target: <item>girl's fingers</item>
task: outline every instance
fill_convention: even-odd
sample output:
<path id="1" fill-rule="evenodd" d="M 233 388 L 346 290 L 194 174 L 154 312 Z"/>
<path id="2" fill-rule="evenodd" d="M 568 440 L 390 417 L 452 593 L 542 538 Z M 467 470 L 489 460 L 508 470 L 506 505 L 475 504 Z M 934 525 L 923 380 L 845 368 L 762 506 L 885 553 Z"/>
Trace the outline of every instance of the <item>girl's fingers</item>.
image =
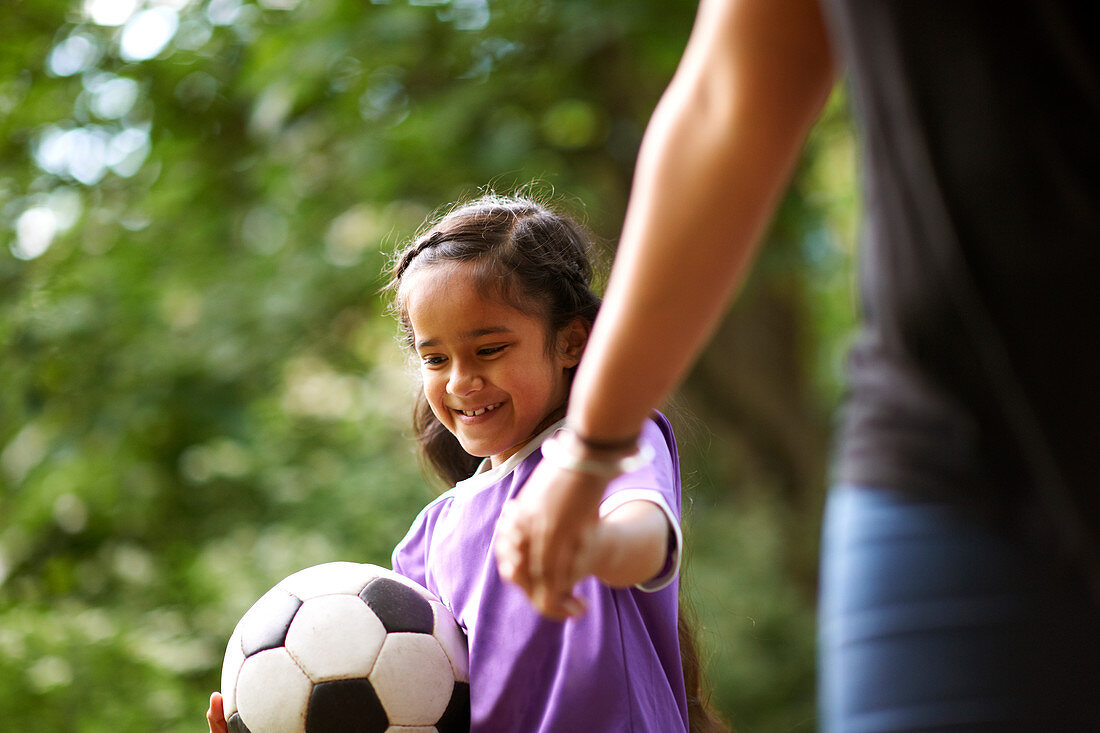
<path id="1" fill-rule="evenodd" d="M 527 570 L 527 565 L 522 562 L 517 562 L 511 569 L 510 575 L 507 579 L 519 586 L 529 598 L 535 587 Z"/>
<path id="2" fill-rule="evenodd" d="M 540 614 L 554 620 L 562 620 L 583 614 L 585 608 L 582 602 L 568 593 L 555 595 L 540 587 L 535 590 L 531 597 L 532 603 Z"/>
<path id="3" fill-rule="evenodd" d="M 552 538 L 545 545 L 545 555 L 547 559 L 542 580 L 545 589 L 552 597 L 559 598 L 565 595 L 570 595 L 570 591 L 573 585 L 572 571 L 578 547 L 574 537 L 568 535 L 561 537 Z"/>
<path id="4" fill-rule="evenodd" d="M 522 585 L 518 580 L 521 572 L 526 578 L 526 574 L 521 567 L 523 560 L 522 554 L 516 542 L 510 538 L 499 537 L 495 544 L 494 550 L 499 573 L 504 580 Z"/>
<path id="5" fill-rule="evenodd" d="M 562 607 L 570 617 L 579 617 L 583 615 L 587 609 L 583 600 L 577 597 L 567 595 L 561 599 Z"/>
<path id="6" fill-rule="evenodd" d="M 574 554 L 568 582 L 572 586 L 585 577 L 594 573 L 598 553 L 598 549 L 595 541 L 596 533 L 596 527 L 589 527 L 582 531 L 578 541 L 576 550 Z"/>
<path id="7" fill-rule="evenodd" d="M 501 543 L 497 556 L 502 575 L 520 584 L 538 611 L 552 618 L 562 618 L 583 612 L 583 608 L 573 596 L 572 589 L 578 579 L 576 558 L 588 526 L 596 521 L 598 504 L 602 493 L 602 484 L 586 475 L 562 470 L 543 461 L 535 470 L 516 499 L 506 505 L 498 525 L 498 539 Z"/>
<path id="8" fill-rule="evenodd" d="M 522 520 L 518 506 L 514 500 L 509 500 L 503 507 L 497 526 L 496 537 L 494 543 L 494 551 L 500 574 L 504 580 L 520 585 L 527 593 L 530 589 L 530 576 L 526 567 L 527 535 L 522 530 Z"/>
<path id="9" fill-rule="evenodd" d="M 211 733 L 228 733 L 227 724 L 225 720 L 222 694 L 218 692 L 213 692 L 210 697 L 209 707 L 207 713 L 207 719 L 209 727 Z"/>
<path id="10" fill-rule="evenodd" d="M 573 594 L 572 590 L 579 578 L 576 571 L 575 558 L 578 548 L 573 536 L 553 537 L 544 532 L 544 554 L 543 575 L 532 583 L 531 597 L 533 604 L 543 615 L 559 620 L 583 614 L 585 607 Z"/>

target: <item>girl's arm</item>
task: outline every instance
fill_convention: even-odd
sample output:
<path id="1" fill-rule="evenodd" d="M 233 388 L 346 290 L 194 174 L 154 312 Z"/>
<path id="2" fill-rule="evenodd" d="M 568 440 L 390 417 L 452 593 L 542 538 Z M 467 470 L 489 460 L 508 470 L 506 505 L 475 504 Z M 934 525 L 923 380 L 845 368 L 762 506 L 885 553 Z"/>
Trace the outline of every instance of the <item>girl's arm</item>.
<path id="1" fill-rule="evenodd" d="M 622 237 L 603 306 L 573 385 L 567 423 L 581 435 L 610 442 L 637 434 L 647 414 L 667 397 L 707 341 L 747 269 L 756 244 L 783 191 L 807 133 L 833 87 L 833 68 L 817 0 L 703 0 L 685 53 L 645 132 Z M 576 576 L 573 568 L 582 533 L 596 521 L 596 510 L 605 480 L 540 464 L 517 501 L 521 504 L 501 530 L 516 533 L 524 557 L 510 577 L 521 584 L 541 611 L 552 616 L 563 615 Z"/>
<path id="2" fill-rule="evenodd" d="M 594 575 L 609 586 L 623 588 L 639 585 L 655 578 L 665 566 L 669 550 L 671 529 L 667 515 L 656 503 L 645 500 L 633 500 L 625 503 L 598 520 L 589 542 L 579 555 L 577 572 L 582 575 Z"/>
<path id="3" fill-rule="evenodd" d="M 656 578 L 667 562 L 672 530 L 667 516 L 657 503 L 641 498 L 624 503 L 586 529 L 580 539 L 572 570 L 577 579 L 592 575 L 611 587 L 622 588 L 635 586 Z M 509 533 L 497 537 L 495 552 L 500 569 L 506 576 L 527 570 L 519 568 L 524 555 L 515 534 Z M 566 613 L 552 614 L 560 618 L 584 612 L 580 600 L 570 599 Z M 502 519 L 517 510 L 517 502 L 509 502 L 505 507 Z"/>

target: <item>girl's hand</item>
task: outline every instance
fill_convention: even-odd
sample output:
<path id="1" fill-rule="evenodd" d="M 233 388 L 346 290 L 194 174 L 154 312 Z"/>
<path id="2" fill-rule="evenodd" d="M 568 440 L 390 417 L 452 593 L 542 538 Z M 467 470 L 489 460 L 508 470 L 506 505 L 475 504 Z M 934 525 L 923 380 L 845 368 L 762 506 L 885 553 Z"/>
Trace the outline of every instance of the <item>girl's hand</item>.
<path id="1" fill-rule="evenodd" d="M 571 592 L 579 579 L 590 572 L 589 552 L 598 519 L 598 507 L 608 479 L 560 468 L 548 461 L 541 461 L 517 497 L 506 504 L 499 520 L 494 547 L 500 573 L 505 580 L 516 583 L 523 589 L 539 612 L 551 618 L 561 619 L 582 614 L 585 606 Z"/>
<path id="2" fill-rule="evenodd" d="M 224 713 L 223 702 L 222 695 L 218 692 L 211 693 L 209 707 L 206 715 L 209 727 L 210 733 L 228 733 L 228 729 Z"/>

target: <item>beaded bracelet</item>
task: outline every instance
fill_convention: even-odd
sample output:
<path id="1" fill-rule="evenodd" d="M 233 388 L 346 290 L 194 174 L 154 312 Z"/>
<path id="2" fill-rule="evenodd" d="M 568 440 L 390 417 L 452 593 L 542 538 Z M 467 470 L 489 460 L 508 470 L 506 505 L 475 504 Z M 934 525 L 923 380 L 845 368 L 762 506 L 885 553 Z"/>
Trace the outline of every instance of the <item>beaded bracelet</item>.
<path id="1" fill-rule="evenodd" d="M 604 440 L 594 439 L 587 436 L 573 428 L 567 425 L 564 429 L 570 432 L 579 443 L 592 450 L 608 452 L 615 451 L 624 451 L 635 447 L 641 434 L 635 435 L 628 438 L 617 440 Z"/>
<path id="2" fill-rule="evenodd" d="M 619 475 L 637 470 L 651 462 L 654 456 L 653 448 L 648 445 L 642 445 L 634 452 L 626 456 L 610 459 L 597 459 L 585 458 L 572 451 L 557 438 L 560 431 L 543 442 L 541 449 L 544 458 L 550 461 L 560 468 L 606 478 L 613 478 Z"/>

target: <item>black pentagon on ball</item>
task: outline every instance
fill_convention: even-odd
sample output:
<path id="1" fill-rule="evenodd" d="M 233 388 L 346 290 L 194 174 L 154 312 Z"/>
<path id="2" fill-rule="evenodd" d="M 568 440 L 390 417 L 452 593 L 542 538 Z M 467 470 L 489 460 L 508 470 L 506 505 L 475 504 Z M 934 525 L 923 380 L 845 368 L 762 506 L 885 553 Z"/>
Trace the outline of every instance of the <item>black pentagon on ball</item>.
<path id="1" fill-rule="evenodd" d="M 243 650 L 246 658 L 260 651 L 279 647 L 284 645 L 289 627 L 302 602 L 298 597 L 281 590 L 272 590 L 259 599 L 256 603 L 245 615 L 241 622 L 241 637 Z"/>
<path id="2" fill-rule="evenodd" d="M 448 706 L 435 727 L 439 733 L 467 733 L 470 729 L 470 721 L 471 713 L 469 684 L 456 681 Z"/>
<path id="3" fill-rule="evenodd" d="M 434 626 L 434 618 L 431 606 L 420 594 L 400 582 L 386 578 L 377 578 L 369 583 L 359 595 L 382 622 L 388 633 L 407 632 L 432 634 Z"/>
<path id="4" fill-rule="evenodd" d="M 238 713 L 233 713 L 227 721 L 227 726 L 229 733 L 251 733 L 243 721 Z"/>
<path id="5" fill-rule="evenodd" d="M 316 684 L 313 689 L 308 706 L 306 722 L 306 733 L 385 733 L 389 725 L 388 717 L 369 680 L 361 678 L 329 681 Z"/>

